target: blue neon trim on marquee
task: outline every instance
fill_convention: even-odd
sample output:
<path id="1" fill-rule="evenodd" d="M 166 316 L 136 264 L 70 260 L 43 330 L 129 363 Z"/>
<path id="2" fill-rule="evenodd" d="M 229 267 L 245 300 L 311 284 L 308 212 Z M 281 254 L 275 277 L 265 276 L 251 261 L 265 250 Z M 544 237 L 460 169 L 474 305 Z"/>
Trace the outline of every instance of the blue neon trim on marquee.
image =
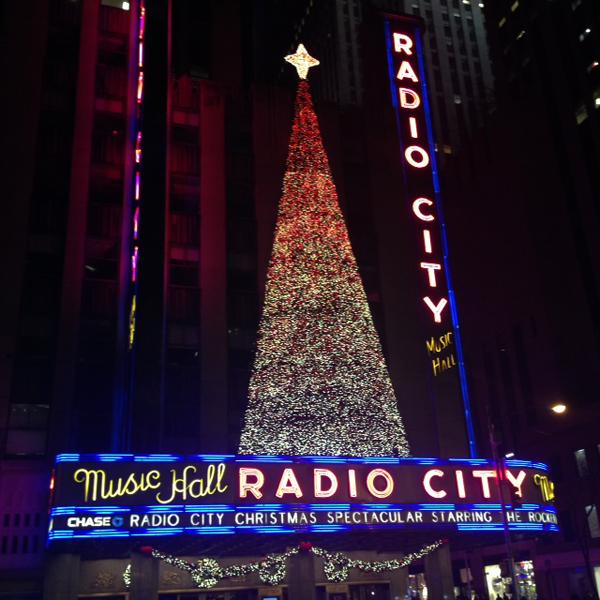
<path id="1" fill-rule="evenodd" d="M 188 455 L 157 454 L 152 455 L 114 454 L 70 454 L 58 454 L 55 460 L 56 464 L 68 462 L 142 462 L 169 462 L 198 461 L 212 463 L 239 463 L 254 462 L 306 464 L 322 463 L 339 464 L 380 464 L 407 465 L 412 464 L 430 466 L 455 466 L 459 464 L 478 466 L 486 466 L 492 469 L 496 469 L 496 464 L 492 459 L 474 458 L 451 458 L 447 459 L 429 457 L 425 458 L 413 457 L 344 457 L 280 456 L 228 455 L 206 455 L 202 454 Z M 543 462 L 517 459 L 503 460 L 503 464 L 508 468 L 528 468 L 549 471 L 548 466 Z M 273 504 L 255 506 L 281 506 Z"/>
<path id="2" fill-rule="evenodd" d="M 251 526 L 243 525 L 227 527 L 209 527 L 147 528 L 136 531 L 123 531 L 107 529 L 98 529 L 77 533 L 70 530 L 51 530 L 48 535 L 48 541 L 63 539 L 116 538 L 164 536 L 183 535 L 227 535 L 239 532 L 272 534 L 291 533 L 339 532 L 359 529 L 368 530 L 373 529 L 372 525 L 364 524 L 343 525 L 337 524 L 316 524 L 294 529 L 283 526 Z M 502 522 L 496 523 L 456 523 L 455 525 L 458 531 L 501 531 L 505 528 Z M 560 531 L 555 524 L 535 523 L 521 523 L 509 522 L 509 529 L 517 531 Z M 377 529 L 404 529 L 409 527 L 394 525 L 378 525 Z"/>
<path id="3" fill-rule="evenodd" d="M 123 507 L 89 507 L 85 506 L 57 507 L 51 509 L 50 513 L 52 517 L 57 516 L 74 515 L 78 513 L 101 514 L 125 514 L 132 513 L 144 515 L 165 512 L 175 514 L 190 513 L 239 512 L 303 512 L 307 511 L 318 512 L 326 511 L 333 512 L 370 511 L 374 512 L 429 511 L 482 511 L 497 512 L 502 510 L 501 504 L 494 503 L 456 504 L 451 503 L 391 504 L 387 505 L 366 503 L 364 504 L 314 504 L 302 505 L 294 504 L 260 505 L 215 505 L 210 508 L 204 506 L 200 507 L 194 507 L 187 505 L 172 505 L 167 507 L 145 506 Z M 539 510 L 556 515 L 557 511 L 555 507 L 529 504 L 514 508 L 512 504 L 507 503 L 504 508 L 516 512 L 523 512 Z"/>
<path id="4" fill-rule="evenodd" d="M 441 191 L 434 145 L 432 121 L 427 87 L 420 27 L 414 27 L 419 72 L 421 83 L 422 100 L 426 123 L 433 185 L 439 222 L 450 309 L 457 353 L 457 363 L 459 374 L 459 380 L 463 398 L 463 403 L 470 456 L 474 459 L 477 455 L 476 442 L 463 352 L 461 334 L 455 295 L 453 287 L 449 262 L 448 242 L 441 195 Z M 392 98 L 401 153 L 404 154 L 404 143 L 401 133 L 399 104 L 395 86 L 390 19 L 384 18 L 384 24 L 388 64 L 388 72 Z M 406 169 L 402 169 L 403 178 L 406 183 Z"/>

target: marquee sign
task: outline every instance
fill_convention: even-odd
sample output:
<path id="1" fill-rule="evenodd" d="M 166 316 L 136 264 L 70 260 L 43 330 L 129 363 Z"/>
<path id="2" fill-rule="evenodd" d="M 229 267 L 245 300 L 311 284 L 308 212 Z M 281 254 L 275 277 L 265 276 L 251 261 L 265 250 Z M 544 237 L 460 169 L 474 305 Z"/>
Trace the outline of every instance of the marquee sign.
<path id="1" fill-rule="evenodd" d="M 49 540 L 90 538 L 251 533 L 331 532 L 355 529 L 393 528 L 416 529 L 451 529 L 461 531 L 485 531 L 502 529 L 505 517 L 511 529 L 558 531 L 556 511 L 538 482 L 549 480 L 545 464 L 518 460 L 506 461 L 503 469 L 497 470 L 493 462 L 485 459 L 455 459 L 300 457 L 209 455 L 194 456 L 110 454 L 89 455 L 61 454 L 56 458 Z M 500 503 L 498 476 L 503 477 L 504 497 L 513 499 L 504 512 Z"/>

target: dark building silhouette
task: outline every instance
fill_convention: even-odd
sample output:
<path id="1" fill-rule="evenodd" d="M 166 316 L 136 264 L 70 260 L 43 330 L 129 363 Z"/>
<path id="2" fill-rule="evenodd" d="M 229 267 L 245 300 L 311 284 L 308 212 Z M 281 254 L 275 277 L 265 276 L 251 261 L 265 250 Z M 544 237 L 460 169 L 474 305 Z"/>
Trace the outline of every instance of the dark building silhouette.
<path id="1" fill-rule="evenodd" d="M 600 416 L 596 380 L 600 365 L 598 315 L 600 284 L 598 220 L 600 173 L 599 135 L 600 85 L 598 61 L 600 50 L 599 4 L 592 1 L 548 2 L 486 1 L 485 10 L 491 57 L 495 72 L 496 101 L 483 129 L 474 134 L 459 159 L 446 174 L 446 193 L 456 202 L 447 202 L 449 230 L 462 232 L 451 236 L 472 396 L 483 434 L 492 423 L 501 453 L 539 457 L 552 465 L 562 534 L 529 547 L 514 538 L 519 552 L 535 556 L 536 580 L 543 598 L 560 598 L 591 593 L 600 562 L 598 511 L 599 439 L 596 424 Z M 569 407 L 563 415 L 550 411 L 552 406 L 561 402 Z M 489 444 L 482 434 L 482 443 L 489 453 Z"/>

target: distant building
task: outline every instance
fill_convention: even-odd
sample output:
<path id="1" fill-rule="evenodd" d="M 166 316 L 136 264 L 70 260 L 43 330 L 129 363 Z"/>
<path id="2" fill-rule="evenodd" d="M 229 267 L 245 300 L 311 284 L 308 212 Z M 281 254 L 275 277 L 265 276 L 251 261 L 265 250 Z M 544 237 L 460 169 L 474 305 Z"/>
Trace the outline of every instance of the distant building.
<path id="1" fill-rule="evenodd" d="M 495 67 L 497 102 L 484 128 L 475 135 L 446 180 L 447 214 L 450 232 L 468 222 L 469 233 L 451 237 L 471 390 L 483 432 L 489 419 L 494 425 L 502 453 L 539 457 L 549 463 L 554 477 L 562 535 L 530 548 L 543 597 L 558 598 L 589 593 L 600 570 L 600 533 L 597 526 L 599 437 L 596 424 L 600 418 L 596 377 L 600 363 L 600 284 L 598 218 L 600 175 L 599 119 L 600 69 L 599 6 L 595 1 L 578 0 L 571 2 L 526 2 L 521 1 L 486 2 L 485 13 L 492 61 Z M 563 415 L 550 411 L 552 406 L 562 402 L 569 407 Z M 468 285 L 476 273 L 476 287 Z"/>
<path id="2" fill-rule="evenodd" d="M 422 17 L 426 25 L 424 47 L 436 142 L 440 151 L 449 154 L 457 151 L 462 143 L 466 143 L 471 131 L 481 125 L 487 111 L 493 103 L 492 76 L 488 53 L 482 3 L 464 0 L 390 0 L 336 0 L 332 2 L 315 2 L 311 0 L 303 3 L 303 10 L 297 9 L 293 16 L 294 40 L 289 47 L 300 40 L 311 44 L 323 59 L 323 76 L 317 89 L 323 99 L 346 105 L 362 105 L 364 100 L 364 70 L 370 68 L 365 63 L 361 25 L 373 10 L 410 14 Z"/>

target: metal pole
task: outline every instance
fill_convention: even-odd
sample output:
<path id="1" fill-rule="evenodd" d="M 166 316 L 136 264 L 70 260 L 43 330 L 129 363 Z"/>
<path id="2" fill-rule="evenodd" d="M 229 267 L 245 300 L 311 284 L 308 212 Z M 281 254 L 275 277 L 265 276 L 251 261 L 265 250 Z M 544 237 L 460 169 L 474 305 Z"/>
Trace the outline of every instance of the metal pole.
<path id="1" fill-rule="evenodd" d="M 471 576 L 470 566 L 467 551 L 465 551 L 464 554 L 464 560 L 466 571 L 467 588 L 468 594 L 468 600 L 472 600 Z"/>
<path id="2" fill-rule="evenodd" d="M 500 499 L 503 518 L 503 528 L 504 540 L 509 567 L 510 575 L 513 586 L 513 594 L 512 598 L 515 600 L 520 600 L 520 592 L 516 575 L 509 527 L 507 510 L 504 495 L 504 488 L 503 484 L 504 478 L 504 457 L 499 457 L 497 443 L 495 439 L 493 424 L 488 413 L 488 427 L 493 460 L 496 466 L 496 478 Z"/>

